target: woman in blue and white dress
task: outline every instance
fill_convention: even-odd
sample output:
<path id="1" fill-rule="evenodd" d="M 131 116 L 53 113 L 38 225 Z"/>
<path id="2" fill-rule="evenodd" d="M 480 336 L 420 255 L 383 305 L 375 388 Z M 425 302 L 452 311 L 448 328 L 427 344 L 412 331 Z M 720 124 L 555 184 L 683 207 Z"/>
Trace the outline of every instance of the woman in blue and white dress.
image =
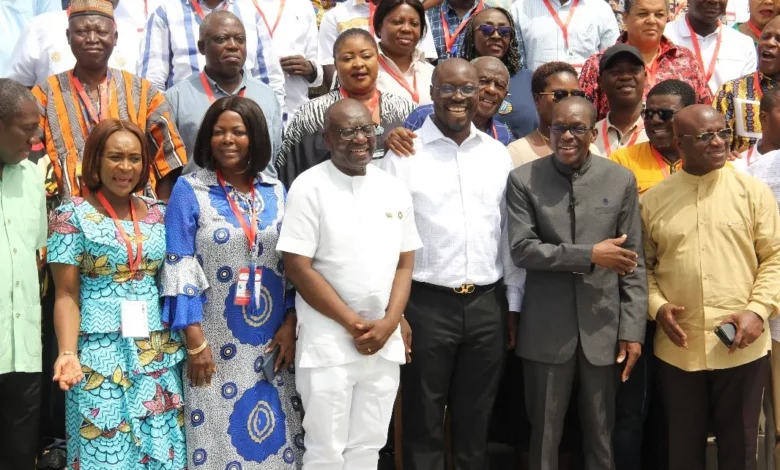
<path id="1" fill-rule="evenodd" d="M 167 212 L 167 255 L 162 271 L 163 318 L 176 330 L 184 330 L 189 355 L 184 377 L 185 424 L 190 468 L 221 470 L 300 468 L 303 446 L 301 401 L 296 393 L 292 366 L 295 350 L 294 292 L 286 281 L 280 254 L 275 249 L 284 212 L 286 193 L 281 183 L 260 173 L 270 160 L 271 148 L 265 119 L 259 106 L 251 100 L 235 96 L 218 99 L 205 115 L 193 153 L 195 161 L 201 169 L 179 179 L 174 188 Z M 265 366 L 277 346 L 279 351 L 272 373 Z M 269 383 L 263 369 L 272 376 Z"/>

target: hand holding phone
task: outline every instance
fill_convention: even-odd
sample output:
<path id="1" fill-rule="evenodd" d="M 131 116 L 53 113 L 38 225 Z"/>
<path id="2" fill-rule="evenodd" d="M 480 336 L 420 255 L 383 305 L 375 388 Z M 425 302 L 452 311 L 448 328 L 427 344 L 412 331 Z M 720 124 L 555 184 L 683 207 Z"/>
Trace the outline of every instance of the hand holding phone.
<path id="1" fill-rule="evenodd" d="M 732 323 L 723 323 L 715 329 L 715 333 L 725 346 L 730 348 L 734 341 L 736 334 L 736 326 Z"/>
<path id="2" fill-rule="evenodd" d="M 277 345 L 271 353 L 267 356 L 263 365 L 262 370 L 266 380 L 271 384 L 276 376 L 275 365 L 280 352 L 280 346 Z"/>

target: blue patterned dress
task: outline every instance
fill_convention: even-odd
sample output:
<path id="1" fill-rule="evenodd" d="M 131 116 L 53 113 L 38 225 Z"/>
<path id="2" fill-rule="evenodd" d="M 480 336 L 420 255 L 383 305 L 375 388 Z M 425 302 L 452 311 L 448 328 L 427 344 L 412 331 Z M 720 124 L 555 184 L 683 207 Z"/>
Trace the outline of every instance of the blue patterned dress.
<path id="1" fill-rule="evenodd" d="M 167 254 L 162 271 L 163 318 L 170 322 L 175 331 L 199 322 L 211 349 L 216 370 L 209 387 L 191 387 L 185 374 L 185 420 L 190 468 L 215 470 L 286 469 L 300 468 L 303 450 L 302 405 L 296 392 L 292 367 L 278 373 L 273 384 L 265 381 L 262 368 L 267 356 L 264 351 L 284 321 L 285 313 L 294 306 L 294 294 L 286 282 L 281 256 L 275 249 L 284 212 L 286 192 L 278 180 L 260 174 L 254 181 L 257 222 L 256 266 L 262 267 L 260 301 L 254 311 L 234 304 L 239 270 L 250 265 L 247 239 L 213 171 L 202 169 L 178 179 L 173 191 L 166 216 Z M 242 194 L 226 183 L 227 188 L 239 208 L 247 215 L 251 202 L 250 195 Z M 243 215 L 249 225 L 249 216 Z"/>
<path id="2" fill-rule="evenodd" d="M 139 223 L 143 240 L 143 258 L 138 273 L 129 271 L 126 246 L 112 219 L 101 215 L 88 201 L 75 197 L 71 201 L 54 210 L 49 220 L 48 262 L 80 266 L 80 306 L 81 318 L 78 353 L 85 379 L 66 394 L 66 422 L 68 470 L 181 470 L 187 467 L 180 365 L 186 353 L 178 334 L 172 332 L 161 320 L 160 299 L 155 277 L 165 253 L 164 203 L 141 197 L 147 205 L 149 214 Z M 121 305 L 124 300 L 147 300 L 149 339 L 123 338 L 121 332 Z M 131 238 L 134 251 L 136 244 L 132 221 L 122 221 L 125 231 Z"/>

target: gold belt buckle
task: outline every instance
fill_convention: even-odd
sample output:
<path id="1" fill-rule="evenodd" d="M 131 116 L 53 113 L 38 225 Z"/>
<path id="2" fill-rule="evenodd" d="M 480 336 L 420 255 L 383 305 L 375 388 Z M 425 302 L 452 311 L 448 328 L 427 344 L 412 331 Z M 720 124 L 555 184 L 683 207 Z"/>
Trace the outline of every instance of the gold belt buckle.
<path id="1" fill-rule="evenodd" d="M 464 284 L 457 288 L 453 288 L 454 292 L 458 294 L 464 295 L 465 294 L 472 294 L 475 290 L 475 285 L 473 284 Z"/>

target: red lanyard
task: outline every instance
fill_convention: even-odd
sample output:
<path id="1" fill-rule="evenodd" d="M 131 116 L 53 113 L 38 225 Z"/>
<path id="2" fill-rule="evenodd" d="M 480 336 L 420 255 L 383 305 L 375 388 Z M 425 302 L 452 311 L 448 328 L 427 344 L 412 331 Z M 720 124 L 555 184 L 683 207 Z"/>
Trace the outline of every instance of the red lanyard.
<path id="1" fill-rule="evenodd" d="M 608 157 L 612 153 L 611 146 L 608 135 L 608 128 L 607 121 L 605 118 L 602 127 L 602 136 L 604 145 L 605 153 L 604 157 Z M 626 146 L 630 146 L 634 144 L 638 138 L 643 129 L 643 125 L 639 125 L 635 131 L 633 132 L 632 136 Z"/>
<path id="2" fill-rule="evenodd" d="M 669 21 L 672 21 L 677 18 L 682 11 L 687 5 L 687 0 L 684 0 L 678 4 L 677 5 Z"/>
<path id="3" fill-rule="evenodd" d="M 763 92 L 761 88 L 761 81 L 760 83 L 761 77 L 759 71 L 754 71 L 754 100 L 760 102 L 763 96 Z"/>
<path id="4" fill-rule="evenodd" d="M 411 95 L 412 99 L 415 103 L 419 103 L 419 96 L 417 84 L 417 76 L 415 71 L 413 69 L 413 87 L 410 87 L 406 79 L 395 72 L 395 70 L 391 67 L 383 56 L 379 54 L 378 59 L 381 65 L 389 75 Z M 413 65 L 410 67 L 414 67 L 414 63 Z"/>
<path id="5" fill-rule="evenodd" d="M 372 36 L 375 36 L 374 25 L 374 20 L 375 14 L 377 7 L 373 2 L 372 0 L 366 0 L 368 4 L 369 8 L 369 30 Z"/>
<path id="6" fill-rule="evenodd" d="M 189 0 L 191 6 L 193 10 L 197 15 L 201 21 L 205 18 L 205 15 L 201 7 L 198 2 L 200 0 Z M 223 10 L 227 10 L 228 6 L 228 0 L 225 0 L 221 9 Z"/>
<path id="7" fill-rule="evenodd" d="M 748 150 L 748 151 L 746 155 L 746 166 L 750 166 L 750 161 L 753 154 L 755 150 L 755 145 Z"/>
<path id="8" fill-rule="evenodd" d="M 497 130 L 494 122 L 492 125 L 492 133 L 495 140 L 498 140 L 498 135 Z"/>
<path id="9" fill-rule="evenodd" d="M 650 147 L 653 155 L 657 163 L 659 168 L 663 174 L 664 178 L 668 178 L 670 175 L 670 167 L 673 173 L 680 160 L 679 160 L 673 164 L 669 164 L 657 150 L 651 146 Z"/>
<path id="10" fill-rule="evenodd" d="M 142 238 L 139 224 L 134 206 L 132 202 L 132 194 L 130 201 L 130 214 L 134 229 L 136 244 L 136 254 L 133 258 L 132 243 L 123 227 L 114 209 L 102 193 L 102 190 L 98 190 L 96 196 L 113 221 L 123 240 L 126 246 L 128 257 L 128 265 L 131 272 L 137 272 L 142 262 Z"/>
<path id="11" fill-rule="evenodd" d="M 272 28 L 268 23 L 266 17 L 263 12 L 259 5 L 257 0 L 253 0 L 254 5 L 259 13 L 269 32 L 269 34 L 273 39 L 273 35 L 279 23 L 285 6 L 286 0 L 281 0 L 279 8 L 276 19 Z"/>
<path id="12" fill-rule="evenodd" d="M 757 27 L 752 21 L 753 20 L 748 20 L 747 25 L 747 26 L 755 35 L 757 39 L 760 39 L 762 32 L 762 30 Z"/>
<path id="13" fill-rule="evenodd" d="M 379 91 L 375 89 L 374 95 L 370 101 L 366 106 L 369 110 L 372 116 L 372 119 L 379 103 Z M 349 98 L 348 93 L 342 87 L 339 90 L 342 97 L 345 98 Z M 379 120 L 382 118 L 378 116 Z"/>
<path id="14" fill-rule="evenodd" d="M 91 100 L 85 91 L 83 85 L 73 72 L 71 73 L 73 84 L 79 96 L 88 118 L 92 125 L 87 127 L 92 127 L 98 124 L 101 120 L 109 117 L 110 87 L 108 84 L 108 75 L 98 87 L 98 93 L 100 104 L 100 113 L 96 112 Z"/>
<path id="15" fill-rule="evenodd" d="M 647 75 L 646 83 L 649 84 L 649 88 L 652 88 L 656 83 L 656 77 L 658 70 L 659 66 L 658 57 L 656 57 L 653 62 L 648 68 L 647 64 L 645 67 Z M 646 90 L 648 89 L 646 84 Z"/>
<path id="16" fill-rule="evenodd" d="M 143 0 L 144 6 L 144 15 L 145 21 L 148 16 L 148 0 Z"/>
<path id="17" fill-rule="evenodd" d="M 206 76 L 205 72 L 200 72 L 200 80 L 209 100 L 213 104 L 216 100 L 214 95 L 213 90 Z M 237 96 L 244 97 L 246 91 L 246 87 L 239 92 Z"/>
<path id="18" fill-rule="evenodd" d="M 562 22 L 558 14 L 554 9 L 549 0 L 543 0 L 544 3 L 548 11 L 560 29 L 563 35 L 564 43 L 566 49 L 569 50 L 568 33 L 568 27 L 575 13 L 575 10 L 580 0 L 573 0 L 570 10 L 570 12 L 565 23 Z"/>
<path id="19" fill-rule="evenodd" d="M 250 255 L 254 255 L 255 242 L 257 230 L 257 213 L 254 208 L 255 194 L 254 184 L 252 185 L 251 194 L 251 225 L 248 226 L 244 217 L 244 213 L 236 204 L 226 187 L 224 179 L 220 171 L 218 169 L 216 173 L 219 183 L 225 193 L 227 199 L 232 211 L 239 222 L 244 233 L 248 241 L 248 247 Z"/>
<path id="20" fill-rule="evenodd" d="M 441 19 L 445 45 L 447 54 L 450 54 L 451 50 L 459 35 L 468 22 L 469 19 L 475 14 L 481 11 L 484 7 L 484 0 L 480 0 L 478 4 L 464 18 L 453 34 L 451 36 L 449 29 L 449 25 L 444 11 L 445 11 L 446 6 L 442 5 L 440 11 L 440 17 Z"/>
<path id="21" fill-rule="evenodd" d="M 685 19 L 691 36 L 694 52 L 703 72 L 705 72 L 705 82 L 709 82 L 714 72 L 720 47 L 721 47 L 722 33 L 722 26 L 719 20 L 718 23 L 718 34 L 715 49 L 710 62 L 709 66 L 705 69 L 702 52 L 701 52 L 696 32 L 693 29 L 687 15 Z"/>

